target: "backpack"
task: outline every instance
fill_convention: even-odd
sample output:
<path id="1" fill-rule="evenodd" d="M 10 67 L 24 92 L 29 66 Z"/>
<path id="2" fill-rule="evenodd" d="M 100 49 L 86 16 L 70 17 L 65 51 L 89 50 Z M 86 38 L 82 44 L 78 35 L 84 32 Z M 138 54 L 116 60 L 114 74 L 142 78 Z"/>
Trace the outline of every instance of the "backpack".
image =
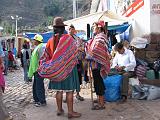
<path id="1" fill-rule="evenodd" d="M 26 60 L 30 59 L 29 58 L 29 54 L 27 50 L 26 52 Z"/>

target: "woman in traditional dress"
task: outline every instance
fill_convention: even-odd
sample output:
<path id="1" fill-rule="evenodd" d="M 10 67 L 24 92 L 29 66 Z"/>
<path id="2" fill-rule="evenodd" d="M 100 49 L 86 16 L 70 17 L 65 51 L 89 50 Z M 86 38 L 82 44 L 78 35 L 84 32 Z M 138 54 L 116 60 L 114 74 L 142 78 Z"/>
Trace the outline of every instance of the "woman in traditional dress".
<path id="1" fill-rule="evenodd" d="M 108 42 L 106 32 L 104 27 L 105 27 L 104 21 L 100 21 L 95 23 L 94 22 L 93 31 L 94 35 L 95 35 L 93 39 L 89 41 L 87 48 L 87 52 L 91 58 L 92 60 L 91 64 L 92 68 L 92 72 L 94 80 L 94 86 L 96 94 L 98 98 L 98 105 L 95 105 L 93 109 L 96 110 L 100 110 L 105 109 L 104 101 L 105 87 L 103 80 L 103 78 L 107 76 L 110 69 L 110 56 L 108 50 L 108 45 L 107 47 Z"/>
<path id="2" fill-rule="evenodd" d="M 60 116 L 64 114 L 64 111 L 62 105 L 63 96 L 63 92 L 66 92 L 66 97 L 68 109 L 68 118 L 76 118 L 81 116 L 81 114 L 73 110 L 73 93 L 75 90 L 79 91 L 80 87 L 78 77 L 77 67 L 76 66 L 78 62 L 77 56 L 78 50 L 76 45 L 76 41 L 69 35 L 68 34 L 64 34 L 65 28 L 65 24 L 63 23 L 63 19 L 60 17 L 56 17 L 53 22 L 53 25 L 54 35 L 47 43 L 45 51 L 42 57 L 40 62 L 39 73 L 42 77 L 51 79 L 50 80 L 49 87 L 49 89 L 53 89 L 57 91 L 56 95 L 57 109 L 57 115 Z"/>

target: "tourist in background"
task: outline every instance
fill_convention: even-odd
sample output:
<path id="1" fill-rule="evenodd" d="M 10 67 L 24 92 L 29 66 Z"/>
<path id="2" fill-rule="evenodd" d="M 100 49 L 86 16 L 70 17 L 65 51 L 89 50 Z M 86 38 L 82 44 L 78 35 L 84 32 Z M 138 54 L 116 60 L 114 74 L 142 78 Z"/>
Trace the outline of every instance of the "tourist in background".
<path id="1" fill-rule="evenodd" d="M 28 73 L 30 59 L 31 55 L 31 51 L 28 47 L 27 44 L 23 44 L 23 49 L 21 51 L 21 66 L 23 67 L 24 75 L 24 80 L 27 84 L 29 82 Z"/>

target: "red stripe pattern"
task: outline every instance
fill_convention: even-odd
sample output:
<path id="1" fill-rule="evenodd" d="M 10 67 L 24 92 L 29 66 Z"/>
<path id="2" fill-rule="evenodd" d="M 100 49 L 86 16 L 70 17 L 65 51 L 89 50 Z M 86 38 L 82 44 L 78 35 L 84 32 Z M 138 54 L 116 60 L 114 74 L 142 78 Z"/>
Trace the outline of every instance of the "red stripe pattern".
<path id="1" fill-rule="evenodd" d="M 42 57 L 40 62 L 40 66 L 38 70 L 39 75 L 45 78 L 49 78 L 50 80 L 59 82 L 65 80 L 71 72 L 78 61 L 77 58 L 78 49 L 77 48 L 76 41 L 70 36 L 66 34 L 60 38 L 57 46 L 53 54 L 54 55 L 51 55 L 52 53 L 51 54 L 46 46 L 46 48 L 44 53 Z M 53 57 L 50 59 L 49 59 L 50 57 L 51 56 Z"/>

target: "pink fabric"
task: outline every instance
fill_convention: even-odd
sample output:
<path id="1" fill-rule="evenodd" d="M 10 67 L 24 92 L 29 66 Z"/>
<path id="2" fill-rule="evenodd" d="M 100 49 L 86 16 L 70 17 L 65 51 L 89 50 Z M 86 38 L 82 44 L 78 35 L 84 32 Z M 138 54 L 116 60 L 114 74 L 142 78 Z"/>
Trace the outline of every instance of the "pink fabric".
<path id="1" fill-rule="evenodd" d="M 1 86 L 3 90 L 5 87 L 5 82 L 3 74 L 2 75 L 2 70 L 0 68 L 0 88 Z"/>

